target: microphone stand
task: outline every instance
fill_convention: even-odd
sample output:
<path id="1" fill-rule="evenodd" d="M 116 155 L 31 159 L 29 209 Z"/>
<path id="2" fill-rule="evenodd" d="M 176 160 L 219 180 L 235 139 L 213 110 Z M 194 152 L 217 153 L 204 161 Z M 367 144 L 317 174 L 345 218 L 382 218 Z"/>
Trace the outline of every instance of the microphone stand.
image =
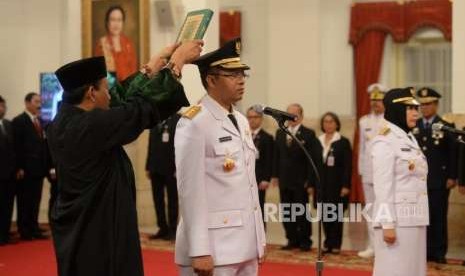
<path id="1" fill-rule="evenodd" d="M 311 156 L 300 140 L 297 139 L 296 136 L 289 131 L 287 126 L 285 126 L 286 119 L 280 117 L 274 119 L 277 121 L 278 125 L 281 130 L 292 138 L 304 152 L 315 174 L 316 181 L 315 186 L 316 186 L 317 200 L 317 218 L 319 214 L 318 207 L 321 211 L 321 216 L 318 220 L 318 229 L 317 250 L 316 273 L 317 276 L 321 276 L 323 272 L 324 266 L 324 262 L 322 259 L 322 220 L 323 216 L 322 203 L 321 182 L 319 173 L 317 168 Z"/>

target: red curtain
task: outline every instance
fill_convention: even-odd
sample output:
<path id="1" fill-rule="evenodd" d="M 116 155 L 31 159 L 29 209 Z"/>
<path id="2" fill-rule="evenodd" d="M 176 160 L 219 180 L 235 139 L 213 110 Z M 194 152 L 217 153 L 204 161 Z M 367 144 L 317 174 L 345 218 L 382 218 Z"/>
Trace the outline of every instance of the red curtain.
<path id="1" fill-rule="evenodd" d="M 229 11 L 225 12 L 220 12 L 220 46 L 222 46 L 228 41 L 241 36 L 241 12 L 237 11 Z"/>
<path id="2" fill-rule="evenodd" d="M 422 1 L 416 1 L 405 3 L 404 14 L 405 12 L 404 18 L 405 42 L 409 40 L 412 35 L 419 29 L 425 27 L 431 27 L 439 29 L 443 33 L 446 40 L 451 41 L 452 37 L 452 1 L 448 0 L 426 0 Z"/>
<path id="3" fill-rule="evenodd" d="M 356 89 L 356 115 L 357 123 L 359 118 L 370 112 L 369 99 L 366 89 L 369 85 L 379 81 L 379 77 L 386 35 L 390 34 L 397 43 L 407 42 L 417 30 L 423 27 L 433 27 L 439 29 L 447 40 L 452 40 L 452 3 L 448 0 L 424 0 L 422 1 L 413 1 L 402 4 L 395 2 L 361 3 L 354 4 L 351 11 L 351 23 L 349 41 L 354 47 L 354 66 Z M 357 125 L 354 140 L 354 150 L 352 182 L 351 200 L 357 202 L 363 202 L 363 192 L 360 178 L 358 174 L 358 127 Z"/>
<path id="4" fill-rule="evenodd" d="M 380 30 L 389 33 L 395 42 L 406 42 L 419 29 L 423 27 L 431 27 L 439 29 L 444 35 L 445 38 L 450 41 L 452 37 L 452 2 L 449 0 L 424 0 L 420 1 L 411 1 L 404 4 L 393 2 L 361 3 L 354 4 L 351 11 L 351 22 L 349 40 L 351 44 L 355 45 L 364 37 L 365 33 L 374 30 Z"/>
<path id="5" fill-rule="evenodd" d="M 379 78 L 386 34 L 385 32 L 379 31 L 368 31 L 354 48 L 354 56 L 356 92 L 356 104 L 357 110 L 356 114 L 357 122 L 360 117 L 370 112 L 370 103 L 369 96 L 367 92 L 367 87 L 371 84 L 377 82 Z M 358 154 L 353 154 L 353 165 L 352 184 L 351 200 L 359 202 L 364 200 L 362 187 L 358 173 Z M 358 153 L 358 142 L 359 138 L 357 125 L 353 153 Z"/>

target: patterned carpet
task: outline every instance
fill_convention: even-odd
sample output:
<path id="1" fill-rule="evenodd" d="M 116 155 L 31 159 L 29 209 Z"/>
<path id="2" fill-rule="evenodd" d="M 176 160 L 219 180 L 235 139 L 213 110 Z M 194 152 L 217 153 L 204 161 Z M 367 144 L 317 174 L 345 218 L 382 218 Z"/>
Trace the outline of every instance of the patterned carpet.
<path id="1" fill-rule="evenodd" d="M 279 263 L 294 264 L 304 264 L 313 265 L 316 260 L 316 250 L 314 249 L 309 253 L 303 253 L 297 250 L 293 251 L 284 251 L 279 249 L 279 246 L 273 245 L 269 245 L 267 249 L 267 261 Z M 325 267 L 342 268 L 366 271 L 371 271 L 373 262 L 370 260 L 363 259 L 358 257 L 354 251 L 344 251 L 339 255 L 329 255 L 324 257 L 324 263 Z M 444 265 L 429 263 L 428 266 L 428 276 L 465 276 L 465 266 L 462 266 L 462 260 L 448 260 L 448 264 Z M 168 251 L 174 251 L 174 243 L 169 241 L 155 240 L 149 240 L 147 234 L 141 234 L 141 239 L 142 247 L 148 249 L 152 249 Z"/>

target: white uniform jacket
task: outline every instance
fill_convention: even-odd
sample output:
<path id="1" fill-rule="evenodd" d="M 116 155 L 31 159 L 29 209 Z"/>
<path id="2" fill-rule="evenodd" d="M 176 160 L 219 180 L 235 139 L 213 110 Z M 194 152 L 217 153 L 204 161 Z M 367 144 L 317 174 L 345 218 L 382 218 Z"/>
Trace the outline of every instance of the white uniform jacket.
<path id="1" fill-rule="evenodd" d="M 359 141 L 358 162 L 358 166 L 359 174 L 362 179 L 362 183 L 367 184 L 372 184 L 373 182 L 372 164 L 371 155 L 371 147 L 372 141 L 378 133 L 380 129 L 385 123 L 382 113 L 381 115 L 375 115 L 374 113 L 370 113 L 360 118 L 359 123 Z"/>
<path id="2" fill-rule="evenodd" d="M 373 174 L 375 197 L 374 211 L 372 215 L 374 220 L 374 227 L 392 228 L 401 227 L 424 226 L 429 224 L 428 199 L 426 182 L 428 170 L 426 159 L 421 150 L 416 140 L 411 133 L 408 136 L 402 129 L 387 121 L 385 127 L 380 130 L 380 134 L 375 137 L 372 144 Z"/>
<path id="3" fill-rule="evenodd" d="M 247 119 L 237 111 L 233 112 L 237 120 L 240 132 L 235 127 L 227 115 L 227 111 L 208 95 L 200 101 L 201 111 L 191 118 L 182 117 L 177 125 L 175 139 L 175 151 L 180 211 L 180 220 L 177 231 L 175 255 L 175 263 L 185 266 L 191 265 L 191 257 L 209 255 L 213 256 L 214 266 L 234 264 L 261 257 L 266 243 L 255 175 L 255 163 L 257 151 L 254 145 Z"/>

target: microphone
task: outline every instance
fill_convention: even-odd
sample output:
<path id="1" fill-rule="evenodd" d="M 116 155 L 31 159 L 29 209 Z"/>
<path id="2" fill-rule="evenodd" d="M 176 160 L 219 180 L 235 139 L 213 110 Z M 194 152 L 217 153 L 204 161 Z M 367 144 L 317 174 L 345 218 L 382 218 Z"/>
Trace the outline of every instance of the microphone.
<path id="1" fill-rule="evenodd" d="M 441 123 L 436 123 L 432 124 L 432 130 L 435 131 L 441 131 L 448 132 L 460 135 L 465 135 L 465 131 L 463 131 L 456 129 L 452 127 L 447 126 Z"/>
<path id="2" fill-rule="evenodd" d="M 297 118 L 297 116 L 286 112 L 275 109 L 265 106 L 258 104 L 253 106 L 253 110 L 258 113 L 262 113 L 268 115 L 272 117 L 278 121 L 295 121 Z"/>

